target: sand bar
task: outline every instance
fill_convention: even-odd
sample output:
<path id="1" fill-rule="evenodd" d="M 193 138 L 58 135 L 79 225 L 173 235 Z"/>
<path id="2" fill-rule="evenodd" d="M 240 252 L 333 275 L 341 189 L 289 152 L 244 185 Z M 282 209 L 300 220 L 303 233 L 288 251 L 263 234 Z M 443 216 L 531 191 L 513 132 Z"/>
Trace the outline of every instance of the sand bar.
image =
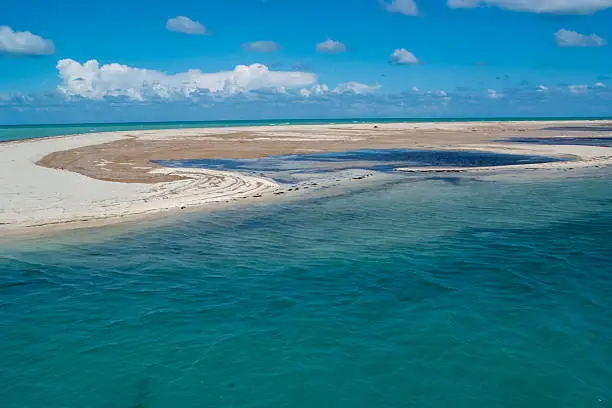
<path id="1" fill-rule="evenodd" d="M 274 198 L 280 186 L 271 180 L 237 173 L 197 169 L 168 169 L 155 164 L 154 160 L 184 160 L 210 158 L 254 158 L 275 155 L 392 148 L 468 150 L 540 155 L 574 159 L 574 161 L 529 165 L 534 169 L 600 166 L 612 165 L 612 149 L 606 147 L 561 145 L 509 144 L 502 140 L 512 137 L 599 137 L 611 135 L 612 121 L 554 122 L 423 123 L 315 125 L 295 125 L 252 127 L 154 130 L 100 133 L 0 143 L 0 231 L 31 230 L 52 225 L 87 226 L 101 221 L 115 222 L 139 216 L 161 214 L 188 208 L 206 207 L 214 203 L 229 204 L 238 200 Z M 513 170 L 526 169 L 524 165 L 506 167 Z M 454 167 L 437 171 L 460 171 Z M 493 169 L 481 168 L 472 171 Z"/>
<path id="2" fill-rule="evenodd" d="M 129 183 L 104 181 L 71 171 L 70 167 L 60 168 L 49 168 L 35 164 L 49 153 L 100 145 L 125 138 L 121 133 L 108 133 L 71 136 L 0 144 L 0 231 L 68 224 L 78 227 L 93 224 L 99 225 L 99 221 L 119 221 L 126 218 L 156 214 L 215 203 L 227 203 L 272 192 L 278 188 L 277 184 L 268 180 L 235 173 L 195 169 L 174 169 L 152 168 L 145 170 L 175 180 L 155 183 Z M 103 161 L 94 161 L 90 164 L 104 172 Z"/>

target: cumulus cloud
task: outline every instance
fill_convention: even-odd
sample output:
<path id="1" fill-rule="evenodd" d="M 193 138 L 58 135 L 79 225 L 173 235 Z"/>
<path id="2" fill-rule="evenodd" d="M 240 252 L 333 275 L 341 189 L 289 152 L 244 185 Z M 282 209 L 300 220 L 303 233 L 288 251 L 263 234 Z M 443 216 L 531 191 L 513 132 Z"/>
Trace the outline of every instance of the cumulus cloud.
<path id="1" fill-rule="evenodd" d="M 493 6 L 508 10 L 539 13 L 576 14 L 590 14 L 612 7 L 612 0 L 447 0 L 448 6 L 452 8 L 472 8 L 480 6 Z"/>
<path id="2" fill-rule="evenodd" d="M 431 91 L 428 91 L 427 94 L 439 97 L 443 97 L 444 98 L 448 97 L 448 93 L 446 91 L 442 90 L 435 90 Z"/>
<path id="3" fill-rule="evenodd" d="M 605 84 L 601 82 L 597 82 L 596 84 L 595 82 L 595 87 L 598 88 L 605 88 L 606 86 Z"/>
<path id="4" fill-rule="evenodd" d="M 496 90 L 494 89 L 488 89 L 487 94 L 488 98 L 493 99 L 500 99 L 504 97 L 504 95 Z"/>
<path id="5" fill-rule="evenodd" d="M 393 63 L 398 64 L 416 64 L 420 61 L 412 53 L 403 48 L 400 49 L 396 49 L 390 56 L 390 59 Z"/>
<path id="6" fill-rule="evenodd" d="M 258 52 L 274 52 L 280 50 L 280 45 L 275 42 L 271 41 L 256 41 L 254 42 L 246 43 L 242 45 L 242 48 L 247 51 Z"/>
<path id="7" fill-rule="evenodd" d="M 316 51 L 320 53 L 342 53 L 347 51 L 346 45 L 341 42 L 330 39 L 329 39 L 316 45 Z"/>
<path id="8" fill-rule="evenodd" d="M 301 96 L 307 97 L 314 96 L 323 95 L 329 92 L 329 88 L 327 85 L 323 84 L 316 84 L 309 88 L 302 88 L 299 92 Z"/>
<path id="9" fill-rule="evenodd" d="M 537 89 L 538 92 L 546 92 L 550 89 L 547 86 L 543 85 L 539 85 Z"/>
<path id="10" fill-rule="evenodd" d="M 555 33 L 555 37 L 558 47 L 602 47 L 607 45 L 607 41 L 601 37 L 595 34 L 585 35 L 572 30 L 561 29 Z"/>
<path id="11" fill-rule="evenodd" d="M 190 18 L 183 16 L 177 16 L 177 17 L 168 19 L 166 23 L 166 27 L 169 31 L 178 32 L 191 35 L 205 35 L 210 33 L 207 28 L 198 21 L 191 20 Z"/>
<path id="12" fill-rule="evenodd" d="M 334 89 L 334 92 L 339 93 L 369 94 L 375 92 L 380 89 L 380 85 L 376 85 L 372 86 L 353 81 L 340 84 Z"/>
<path id="13" fill-rule="evenodd" d="M 96 100 L 81 97 L 67 98 L 57 91 L 46 94 L 18 94 L 0 95 L 0 122 L 9 124 L 27 122 L 69 121 L 77 117 L 87 121 L 164 120 L 212 120 L 219 117 L 238 118 L 256 114 L 263 117 L 296 118 L 321 117 L 411 117 L 435 116 L 439 117 L 510 116 L 602 116 L 609 114 L 612 97 L 612 87 L 600 88 L 594 83 L 584 81 L 580 93 L 570 93 L 569 84 L 549 85 L 550 89 L 545 93 L 539 92 L 537 87 L 511 86 L 503 89 L 504 98 L 495 101 L 489 98 L 487 88 L 457 88 L 454 92 L 421 88 L 420 92 L 412 92 L 408 86 L 404 91 L 395 88 L 387 92 L 364 93 L 360 94 L 348 91 L 337 93 L 354 87 L 339 86 L 331 87 L 321 84 L 308 85 L 298 88 L 286 88 L 285 92 L 260 90 L 229 95 L 214 93 L 195 93 L 193 97 L 168 99 L 155 98 L 147 99 L 143 102 L 124 96 Z"/>
<path id="14" fill-rule="evenodd" d="M 285 92 L 289 89 L 296 89 L 316 84 L 315 74 L 303 72 L 271 71 L 267 66 L 260 64 L 236 66 L 234 70 L 209 73 L 204 73 L 196 69 L 170 75 L 159 71 L 132 67 L 116 63 L 101 65 L 94 59 L 82 64 L 71 59 L 63 59 L 58 62 L 57 67 L 62 82 L 57 89 L 67 97 L 75 96 L 88 99 L 99 100 L 109 97 L 125 97 L 132 100 L 144 100 L 150 98 L 172 99 L 186 98 L 203 93 L 222 94 L 227 95 L 259 91 Z"/>
<path id="15" fill-rule="evenodd" d="M 583 84 L 579 85 L 569 85 L 568 88 L 571 93 L 576 94 L 583 94 L 588 92 L 590 86 Z"/>
<path id="16" fill-rule="evenodd" d="M 382 87 L 379 85 L 369 85 L 353 81 L 342 83 L 331 89 L 326 84 L 316 84 L 308 88 L 304 88 L 299 91 L 300 95 L 306 97 L 310 97 L 328 95 L 339 95 L 343 94 L 364 95 L 372 94 L 378 91 Z"/>
<path id="17" fill-rule="evenodd" d="M 414 0 L 391 0 L 390 2 L 382 0 L 382 4 L 386 11 L 393 13 L 398 13 L 410 16 L 415 16 L 419 15 L 417 6 Z"/>
<path id="18" fill-rule="evenodd" d="M 26 55 L 49 55 L 55 53 L 55 48 L 53 42 L 27 31 L 21 32 L 14 31 L 8 26 L 0 26 L 0 53 L 6 53 Z"/>

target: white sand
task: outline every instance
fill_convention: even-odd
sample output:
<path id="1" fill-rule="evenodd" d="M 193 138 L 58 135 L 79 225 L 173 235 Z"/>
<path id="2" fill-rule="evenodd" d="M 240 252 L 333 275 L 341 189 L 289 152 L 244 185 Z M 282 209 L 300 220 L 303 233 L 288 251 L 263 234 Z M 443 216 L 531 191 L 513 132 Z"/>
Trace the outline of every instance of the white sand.
<path id="1" fill-rule="evenodd" d="M 236 173 L 212 171 L 197 169 L 169 169 L 157 170 L 169 174 L 188 175 L 191 179 L 153 184 L 120 183 L 96 180 L 73 172 L 46 168 L 34 164 L 41 158 L 53 152 L 109 142 L 125 137 L 125 133 L 115 133 L 80 135 L 0 144 L 0 230 L 21 229 L 25 227 L 46 226 L 56 224 L 119 219 L 126 216 L 144 215 L 221 202 L 227 202 L 275 191 L 279 186 L 268 180 Z"/>

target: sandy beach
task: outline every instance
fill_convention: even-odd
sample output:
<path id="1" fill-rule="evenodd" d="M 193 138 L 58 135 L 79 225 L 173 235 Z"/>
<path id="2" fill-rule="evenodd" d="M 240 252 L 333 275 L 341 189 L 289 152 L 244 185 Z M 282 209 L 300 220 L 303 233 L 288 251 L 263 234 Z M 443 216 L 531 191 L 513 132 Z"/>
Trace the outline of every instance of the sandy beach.
<path id="1" fill-rule="evenodd" d="M 273 199 L 282 187 L 272 180 L 240 173 L 188 168 L 165 168 L 153 162 L 157 160 L 183 160 L 213 158 L 256 158 L 277 155 L 349 151 L 360 149 L 409 149 L 462 150 L 547 156 L 572 160 L 528 165 L 518 165 L 490 168 L 431 168 L 426 171 L 449 172 L 509 171 L 600 167 L 612 165 L 612 148 L 595 146 L 508 143 L 507 139 L 513 137 L 545 138 L 556 137 L 587 138 L 609 135 L 612 122 L 601 121 L 548 122 L 416 123 L 338 125 L 298 125 L 254 127 L 154 130 L 100 133 L 0 143 L 0 231 L 31 231 L 52 226 L 81 227 L 210 206 L 214 204 L 226 205 L 250 199 Z M 424 169 L 399 168 L 404 171 L 420 172 Z"/>

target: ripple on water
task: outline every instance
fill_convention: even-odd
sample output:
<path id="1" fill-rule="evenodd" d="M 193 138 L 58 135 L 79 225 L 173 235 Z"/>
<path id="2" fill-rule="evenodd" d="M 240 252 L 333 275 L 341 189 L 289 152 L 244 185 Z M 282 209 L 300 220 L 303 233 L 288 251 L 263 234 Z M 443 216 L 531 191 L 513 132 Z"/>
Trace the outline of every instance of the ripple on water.
<path id="1" fill-rule="evenodd" d="M 96 240 L 97 231 L 81 231 L 0 249 L 0 378 L 2 407 L 94 407 L 307 406 L 474 407 L 611 406 L 612 350 L 609 340 L 612 336 L 612 244 L 609 237 L 612 226 L 612 184 L 608 178 L 451 184 L 443 180 L 392 184 L 339 196 L 182 217 L 174 223 Z"/>

